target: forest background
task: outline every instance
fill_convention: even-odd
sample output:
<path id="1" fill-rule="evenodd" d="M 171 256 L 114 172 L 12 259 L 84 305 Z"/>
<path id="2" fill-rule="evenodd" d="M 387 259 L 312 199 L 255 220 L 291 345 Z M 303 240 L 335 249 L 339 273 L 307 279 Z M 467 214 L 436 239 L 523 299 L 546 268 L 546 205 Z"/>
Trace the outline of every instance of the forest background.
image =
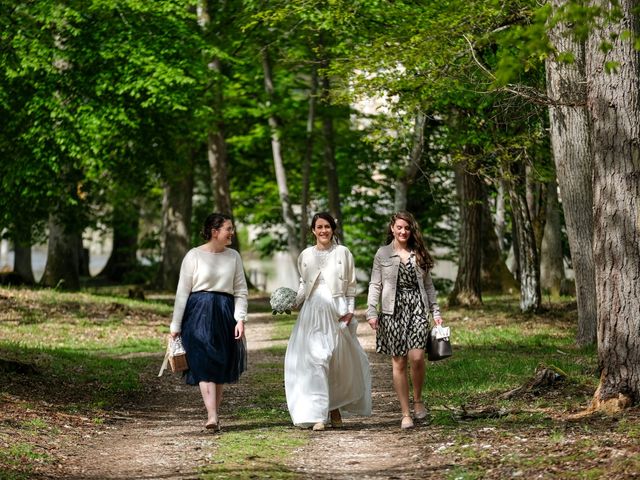
<path id="1" fill-rule="evenodd" d="M 448 296 L 449 305 L 480 306 L 483 293 L 518 291 L 522 312 L 540 312 L 544 290 L 551 296 L 575 292 L 578 307 L 576 343 L 597 344 L 600 380 L 592 408 L 619 410 L 640 401 L 640 255 L 639 242 L 640 148 L 639 11 L 633 0 L 599 1 L 380 1 L 189 1 L 2 1 L 0 53 L 0 231 L 14 244 L 15 266 L 4 282 L 34 284 L 30 246 L 48 240 L 48 258 L 40 286 L 75 290 L 89 280 L 82 234 L 91 229 L 112 232 L 113 252 L 99 278 L 109 282 L 140 283 L 169 291 L 175 288 L 181 258 L 196 241 L 201 218 L 212 210 L 230 213 L 242 228 L 238 248 L 253 248 L 265 256 L 282 249 L 293 258 L 307 245 L 310 212 L 329 210 L 340 223 L 342 239 L 354 253 L 358 266 L 367 272 L 374 249 L 384 241 L 384 227 L 391 211 L 406 209 L 416 214 L 431 247 L 450 247 L 459 270 Z M 575 272 L 575 288 L 564 279 L 565 263 Z M 510 273 L 503 262 L 510 248 L 516 265 Z M 370 112 L 355 108 L 367 99 L 379 107 Z M 141 255 L 150 259 L 150 266 L 140 266 Z M 249 246 L 248 229 L 257 234 Z"/>

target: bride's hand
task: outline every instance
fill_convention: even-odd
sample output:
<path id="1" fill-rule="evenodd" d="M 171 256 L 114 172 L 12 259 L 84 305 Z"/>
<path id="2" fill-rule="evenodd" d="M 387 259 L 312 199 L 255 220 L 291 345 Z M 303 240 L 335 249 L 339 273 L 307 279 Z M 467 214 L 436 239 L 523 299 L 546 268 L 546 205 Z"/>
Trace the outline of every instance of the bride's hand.
<path id="1" fill-rule="evenodd" d="M 346 325 L 350 325 L 349 324 L 354 315 L 353 313 L 348 313 L 340 318 L 339 321 L 345 322 Z"/>

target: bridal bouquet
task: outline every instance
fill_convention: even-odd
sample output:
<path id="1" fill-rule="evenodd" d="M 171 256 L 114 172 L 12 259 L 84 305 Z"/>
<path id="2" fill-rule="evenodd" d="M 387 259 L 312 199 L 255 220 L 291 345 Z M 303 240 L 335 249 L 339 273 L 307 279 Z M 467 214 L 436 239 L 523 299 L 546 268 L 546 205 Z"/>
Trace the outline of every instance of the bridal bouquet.
<path id="1" fill-rule="evenodd" d="M 270 295 L 270 303 L 273 315 L 280 313 L 285 313 L 290 314 L 295 302 L 297 294 L 294 290 L 286 287 L 279 287 Z"/>

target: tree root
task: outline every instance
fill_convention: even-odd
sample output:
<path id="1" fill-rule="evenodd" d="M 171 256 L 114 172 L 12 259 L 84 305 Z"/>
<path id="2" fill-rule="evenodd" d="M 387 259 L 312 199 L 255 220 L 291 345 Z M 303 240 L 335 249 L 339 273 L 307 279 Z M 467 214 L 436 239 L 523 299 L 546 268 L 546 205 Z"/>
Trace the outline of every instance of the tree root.
<path id="1" fill-rule="evenodd" d="M 504 393 L 499 396 L 500 399 L 511 399 L 517 396 L 528 394 L 540 395 L 543 392 L 550 389 L 555 388 L 562 383 L 568 378 L 567 374 L 557 367 L 540 364 L 536 369 L 534 377 L 521 386 Z"/>

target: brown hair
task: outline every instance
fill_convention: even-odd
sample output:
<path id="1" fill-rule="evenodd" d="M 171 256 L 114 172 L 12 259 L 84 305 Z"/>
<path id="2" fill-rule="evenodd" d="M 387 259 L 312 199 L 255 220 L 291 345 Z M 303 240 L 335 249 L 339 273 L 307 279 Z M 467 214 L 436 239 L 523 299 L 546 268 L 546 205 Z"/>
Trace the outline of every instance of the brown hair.
<path id="1" fill-rule="evenodd" d="M 388 226 L 386 243 L 389 244 L 394 240 L 392 229 L 397 220 L 403 220 L 408 223 L 411 234 L 408 240 L 408 247 L 415 252 L 418 265 L 427 271 L 432 269 L 434 265 L 433 257 L 429 253 L 424 242 L 421 231 L 417 222 L 411 213 L 403 211 L 397 212 L 392 215 Z"/>
<path id="2" fill-rule="evenodd" d="M 228 215 L 220 213 L 212 213 L 206 217 L 203 226 L 201 233 L 202 238 L 207 241 L 211 240 L 212 234 L 213 229 L 219 230 L 226 220 L 232 221 L 232 218 Z"/>

